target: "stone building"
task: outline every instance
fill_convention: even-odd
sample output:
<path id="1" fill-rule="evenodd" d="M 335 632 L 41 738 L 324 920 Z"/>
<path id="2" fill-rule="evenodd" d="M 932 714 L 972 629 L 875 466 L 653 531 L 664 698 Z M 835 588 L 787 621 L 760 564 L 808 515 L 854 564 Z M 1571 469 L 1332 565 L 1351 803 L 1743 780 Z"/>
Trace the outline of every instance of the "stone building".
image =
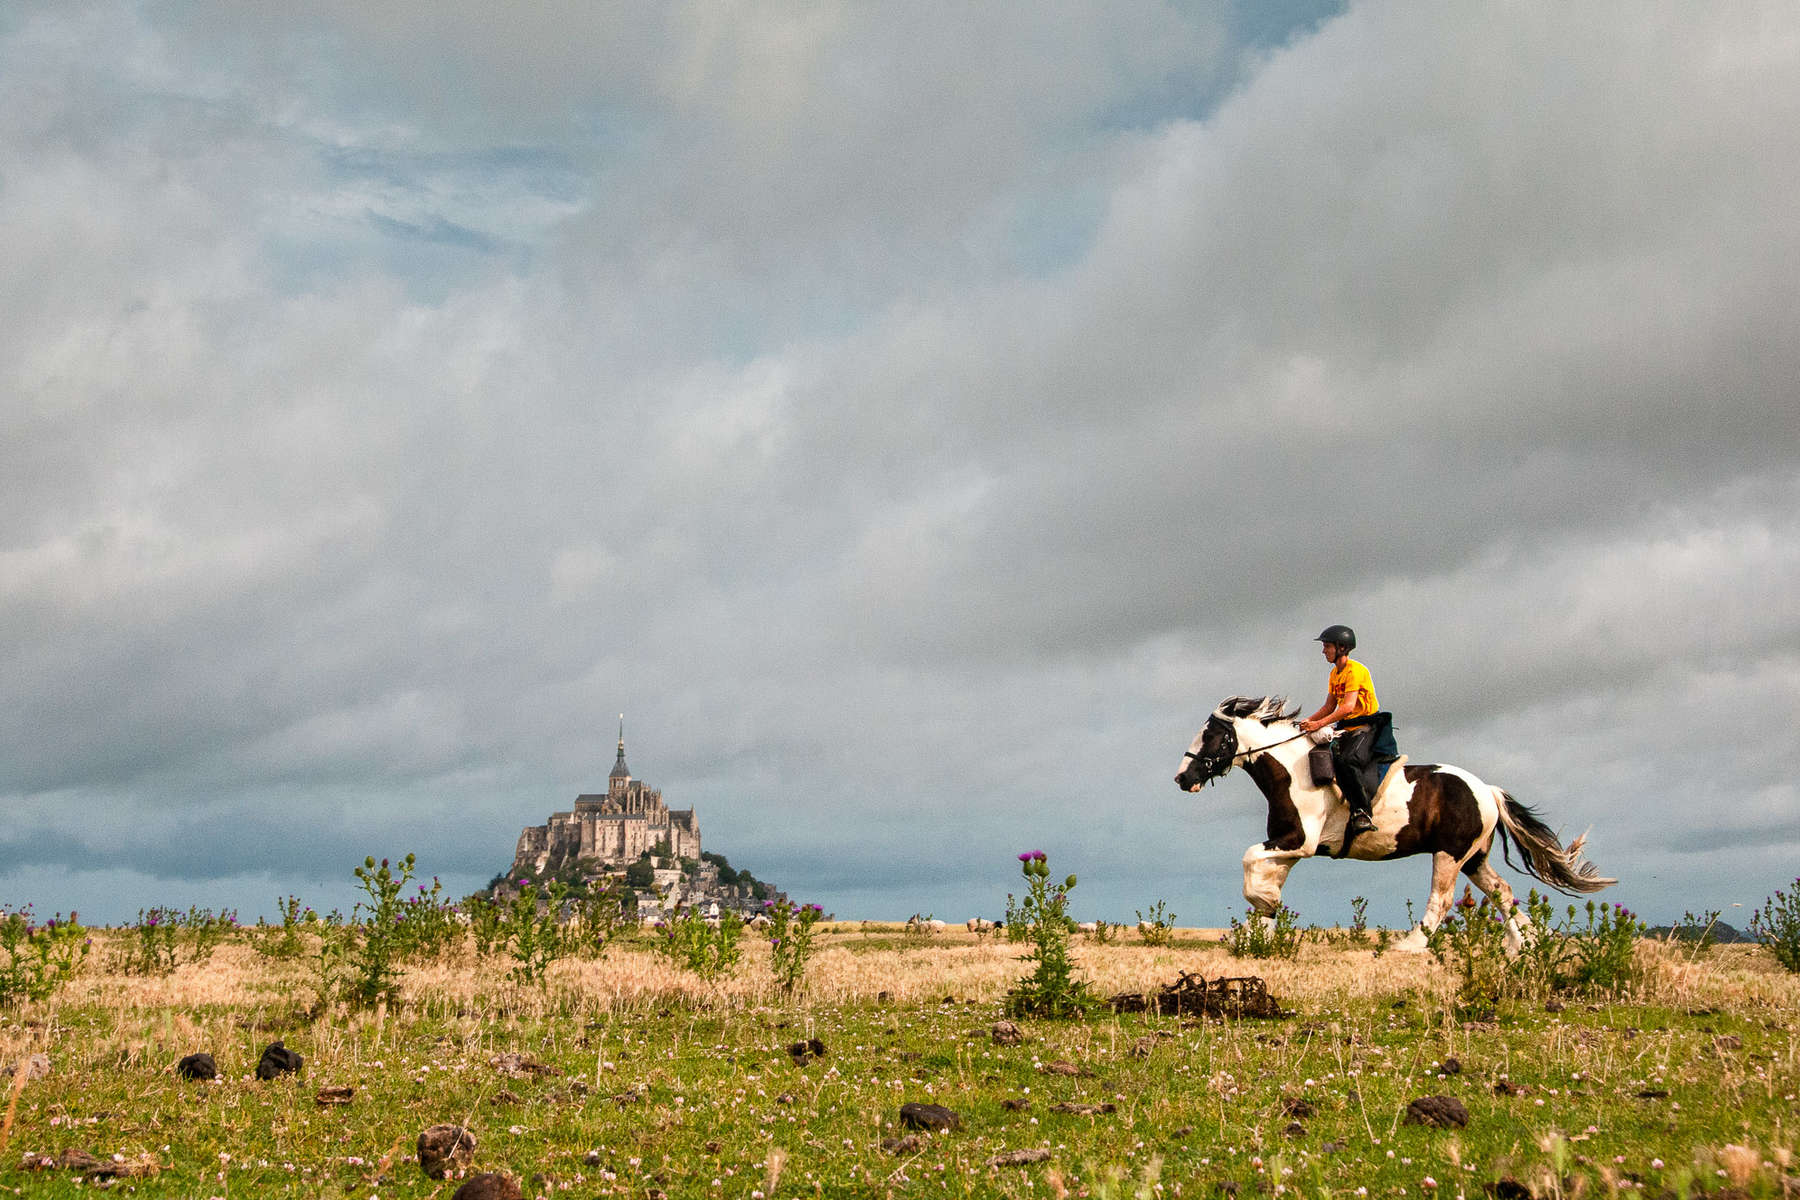
<path id="1" fill-rule="evenodd" d="M 622 722 L 615 761 L 605 794 L 582 794 L 577 797 L 572 811 L 553 814 L 546 825 L 526 827 L 519 838 L 512 870 L 513 875 L 551 873 L 580 860 L 590 860 L 598 866 L 617 867 L 628 865 L 665 842 L 667 856 L 698 859 L 701 852 L 700 833 L 693 809 L 671 810 L 663 802 L 662 793 L 633 778 L 626 763 Z"/>

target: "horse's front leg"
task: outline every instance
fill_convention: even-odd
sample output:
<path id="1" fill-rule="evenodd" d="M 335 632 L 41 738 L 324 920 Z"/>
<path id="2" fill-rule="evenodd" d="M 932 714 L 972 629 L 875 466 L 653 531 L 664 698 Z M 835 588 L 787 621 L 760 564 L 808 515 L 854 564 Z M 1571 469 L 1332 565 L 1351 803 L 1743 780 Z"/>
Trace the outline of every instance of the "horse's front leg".
<path id="1" fill-rule="evenodd" d="M 1243 893 L 1245 898 L 1260 917 L 1271 917 L 1279 906 L 1282 887 L 1292 867 L 1304 854 L 1298 851 L 1269 848 L 1265 843 L 1256 843 L 1247 849 L 1243 857 L 1244 879 Z"/>
<path id="2" fill-rule="evenodd" d="M 1450 854 L 1438 852 L 1433 855 L 1433 864 L 1431 890 L 1422 920 L 1407 936 L 1396 943 L 1396 950 L 1419 952 L 1427 949 L 1430 934 L 1437 928 L 1447 914 L 1453 899 L 1455 879 L 1459 868 L 1458 860 Z"/>

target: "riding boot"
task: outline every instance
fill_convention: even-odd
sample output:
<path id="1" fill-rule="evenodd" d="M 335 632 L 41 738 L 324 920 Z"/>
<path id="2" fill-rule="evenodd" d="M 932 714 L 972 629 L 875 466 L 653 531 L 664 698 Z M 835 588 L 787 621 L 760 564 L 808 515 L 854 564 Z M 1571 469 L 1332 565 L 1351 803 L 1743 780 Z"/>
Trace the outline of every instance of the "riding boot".
<path id="1" fill-rule="evenodd" d="M 1344 838 L 1337 857 L 1343 857 L 1348 854 L 1352 844 L 1359 835 L 1375 828 L 1371 816 L 1371 799 L 1369 790 L 1365 787 L 1362 774 L 1353 762 L 1341 765 L 1338 775 L 1338 786 L 1350 810 L 1345 829 Z"/>

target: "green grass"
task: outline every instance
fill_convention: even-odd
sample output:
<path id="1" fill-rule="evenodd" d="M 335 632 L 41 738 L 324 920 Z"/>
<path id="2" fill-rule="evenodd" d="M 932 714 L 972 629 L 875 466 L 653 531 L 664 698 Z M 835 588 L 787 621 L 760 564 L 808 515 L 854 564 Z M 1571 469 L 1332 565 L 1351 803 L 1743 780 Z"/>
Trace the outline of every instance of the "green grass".
<path id="1" fill-rule="evenodd" d="M 88 1195 L 70 1173 L 22 1170 L 22 1155 L 78 1149 L 155 1165 L 155 1173 L 117 1181 L 114 1189 L 147 1196 L 449 1196 L 455 1184 L 425 1179 L 412 1156 L 418 1132 L 439 1121 L 466 1124 L 480 1138 L 473 1169 L 511 1172 L 532 1196 L 1091 1196 L 1239 1194 L 1477 1196 L 1502 1176 L 1522 1180 L 1538 1195 L 1684 1195 L 1736 1183 L 1749 1195 L 1778 1196 L 1796 1119 L 1795 987 L 1728 947 L 1698 963 L 1669 961 L 1656 983 L 1625 1000 L 1572 999 L 1561 1013 L 1503 1004 L 1492 1022 L 1465 1023 L 1454 1009 L 1454 984 L 1413 960 L 1390 987 L 1348 984 L 1386 966 L 1363 952 L 1312 948 L 1282 995 L 1293 1019 L 1231 1023 L 1120 1015 L 1075 1022 L 1020 1022 L 1025 1042 L 1001 1047 L 989 1035 L 1015 946 L 956 948 L 997 958 L 997 986 L 954 989 L 914 977 L 916 948 L 867 948 L 855 932 L 837 939 L 870 982 L 838 989 L 834 1000 L 784 1006 L 769 992 L 664 985 L 623 1000 L 595 985 L 609 972 L 640 971 L 647 956 L 623 951 L 585 975 L 555 973 L 547 994 L 504 985 L 498 966 L 409 979 L 399 1008 L 306 1019 L 301 971 L 228 947 L 229 988 L 214 988 L 203 969 L 129 990 L 95 982 L 58 1000 L 0 1012 L 4 1062 L 47 1051 L 53 1073 L 25 1084 L 0 1162 L 0 1187 L 29 1196 Z M 943 1103 L 961 1114 L 962 1128 L 897 1156 L 883 1149 L 905 1101 Z M 1459 1097 L 1472 1115 L 1465 1130 L 1434 1130 L 1403 1123 L 1407 1102 L 1426 1094 Z M 262 1048 L 277 1036 L 306 1057 L 304 1075 L 263 1083 L 251 1075 Z M 218 1058 L 221 1081 L 188 1083 L 172 1073 L 177 1058 L 203 1048 Z M 507 1078 L 489 1063 L 508 1050 L 555 1068 L 555 1075 Z M 994 1169 L 989 1157 L 1036 1146 L 1052 1151 L 1044 1163 Z M 1254 973 L 1265 967 L 1204 951 L 1207 975 Z M 1169 952 L 1131 944 L 1100 948 L 1129 968 Z M 785 1046 L 812 1036 L 826 1043 L 826 1058 L 798 1067 Z M 354 1086 L 349 1105 L 320 1108 L 314 1096 L 322 1086 Z M 1086 1117 L 1049 1111 L 1058 1102 L 1116 1105 L 1114 1113 Z M 874 1000 L 875 981 L 912 980 L 899 1003 Z M 1073 1077 L 1039 1069 L 1058 1059 L 1080 1069 Z M 1733 1002 L 1745 977 L 1755 981 L 1755 999 Z M 1432 1068 L 1453 1056 L 1462 1071 L 1441 1077 Z"/>

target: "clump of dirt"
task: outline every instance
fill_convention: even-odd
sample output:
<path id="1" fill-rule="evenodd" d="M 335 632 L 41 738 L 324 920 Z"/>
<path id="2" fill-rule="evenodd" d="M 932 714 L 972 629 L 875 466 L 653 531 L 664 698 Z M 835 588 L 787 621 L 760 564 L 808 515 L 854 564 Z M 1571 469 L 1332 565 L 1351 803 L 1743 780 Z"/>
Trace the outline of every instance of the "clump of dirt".
<path id="1" fill-rule="evenodd" d="M 1181 972 L 1176 980 L 1148 997 L 1143 993 L 1121 993 L 1111 997 L 1110 1004 L 1114 1012 L 1137 1012 L 1152 1011 L 1165 1016 L 1202 1016 L 1238 1018 L 1276 1019 L 1292 1017 L 1292 1011 L 1284 1010 L 1260 977 L 1223 977 L 1210 981 L 1197 973 Z"/>

